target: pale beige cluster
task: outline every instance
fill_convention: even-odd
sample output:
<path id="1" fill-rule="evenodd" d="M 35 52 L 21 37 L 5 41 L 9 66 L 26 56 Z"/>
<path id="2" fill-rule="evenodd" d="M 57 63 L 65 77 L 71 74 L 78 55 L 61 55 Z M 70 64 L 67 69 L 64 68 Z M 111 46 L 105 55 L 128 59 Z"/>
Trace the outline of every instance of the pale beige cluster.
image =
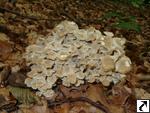
<path id="1" fill-rule="evenodd" d="M 131 62 L 129 58 L 125 54 L 124 48 L 125 40 L 124 38 L 120 38 L 114 37 L 113 33 L 109 32 L 104 32 L 104 34 L 94 28 L 83 29 L 79 29 L 77 25 L 73 22 L 67 21 L 63 21 L 58 25 L 54 28 L 53 32 L 45 37 L 39 36 L 35 44 L 29 45 L 26 49 L 25 57 L 27 61 L 27 64 L 31 67 L 31 71 L 27 73 L 28 78 L 25 81 L 28 87 L 39 90 L 38 94 L 48 97 L 52 98 L 55 92 L 52 88 L 56 85 L 56 80 L 61 79 L 63 85 L 69 87 L 73 85 L 78 86 L 87 82 L 91 83 L 96 82 L 100 82 L 107 87 L 112 82 L 116 83 L 124 77 L 125 77 L 125 73 L 129 72 L 131 68 Z"/>

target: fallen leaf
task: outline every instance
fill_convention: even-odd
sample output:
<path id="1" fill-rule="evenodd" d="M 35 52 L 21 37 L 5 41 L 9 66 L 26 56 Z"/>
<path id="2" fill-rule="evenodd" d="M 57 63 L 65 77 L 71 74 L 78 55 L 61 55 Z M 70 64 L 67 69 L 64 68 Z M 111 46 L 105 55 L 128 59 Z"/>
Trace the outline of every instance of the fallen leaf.
<path id="1" fill-rule="evenodd" d="M 11 95 L 10 94 L 9 90 L 5 88 L 0 88 L 0 113 L 1 111 L 1 110 L 8 111 L 6 112 L 12 111 L 17 109 L 17 105 L 16 107 L 17 102 L 15 98 Z"/>
<path id="2" fill-rule="evenodd" d="M 121 106 L 124 104 L 125 104 L 126 101 L 131 94 L 123 87 L 125 86 L 114 86 L 112 90 L 112 92 L 113 96 L 112 94 L 111 104 Z"/>
<path id="3" fill-rule="evenodd" d="M 99 84 L 93 85 L 90 84 L 88 88 L 86 93 L 88 98 L 94 101 L 95 102 L 100 102 L 105 106 L 109 106 L 107 100 L 106 95 L 105 97 L 105 92 L 102 85 Z"/>
<path id="4" fill-rule="evenodd" d="M 33 104 L 37 104 L 41 105 L 42 104 L 40 98 L 33 93 L 30 89 L 21 88 L 19 87 L 7 86 L 8 89 L 11 93 L 18 101 L 20 103 L 24 105 L 25 106 L 29 106 Z"/>
<path id="5" fill-rule="evenodd" d="M 137 99 L 150 99 L 150 93 L 149 93 L 145 90 L 141 88 L 136 88 L 134 89 L 135 93 Z"/>
<path id="6" fill-rule="evenodd" d="M 33 106 L 30 110 L 34 112 L 32 113 L 52 113 L 49 109 L 47 105 L 47 102 L 46 101 L 42 101 L 43 104 L 41 105 L 37 105 Z M 63 113 L 63 112 L 62 111 L 62 113 Z"/>
<path id="7" fill-rule="evenodd" d="M 0 61 L 4 61 L 5 60 L 9 57 L 13 50 L 12 46 L 13 45 L 5 41 L 0 41 Z"/>

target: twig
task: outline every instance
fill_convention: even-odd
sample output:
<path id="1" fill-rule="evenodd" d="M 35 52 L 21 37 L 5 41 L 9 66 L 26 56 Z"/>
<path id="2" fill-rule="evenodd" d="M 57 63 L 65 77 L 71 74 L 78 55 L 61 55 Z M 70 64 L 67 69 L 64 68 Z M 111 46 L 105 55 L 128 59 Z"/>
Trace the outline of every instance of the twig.
<path id="1" fill-rule="evenodd" d="M 102 22 L 103 18 L 94 19 L 93 17 L 93 19 L 85 18 L 76 18 L 71 15 L 72 14 L 67 13 L 64 11 L 62 12 L 61 13 L 61 14 L 67 17 L 72 20 L 78 24 L 83 23 L 90 24 L 91 23 L 96 24 L 100 24 Z"/>
<path id="2" fill-rule="evenodd" d="M 64 11 L 63 10 L 60 14 L 60 15 L 64 15 L 65 16 L 71 20 L 75 22 L 80 26 L 81 26 L 81 23 L 86 23 L 84 24 L 91 23 L 97 24 L 101 23 L 102 20 L 100 19 L 94 19 L 90 20 L 92 19 L 80 18 L 76 18 L 69 14 Z M 41 20 L 52 21 L 60 21 L 63 19 L 55 19 L 49 18 L 47 19 L 41 18 L 34 16 L 30 16 L 22 14 L 16 11 L 11 10 L 1 7 L 0 8 L 0 12 L 6 12 L 14 14 L 23 18 L 31 19 L 32 20 L 37 21 Z"/>
<path id="3" fill-rule="evenodd" d="M 0 7 L 0 12 L 6 12 L 14 14 L 23 18 L 26 18 L 37 21 L 40 20 L 54 21 L 59 21 L 61 19 L 46 19 L 33 16 L 31 16 L 25 15 L 15 11 L 4 8 Z"/>
<path id="4" fill-rule="evenodd" d="M 111 113 L 108 109 L 108 108 L 103 105 L 99 102 L 100 103 L 94 102 L 91 100 L 85 97 L 78 97 L 76 98 L 70 98 L 59 101 L 55 101 L 55 102 L 48 101 L 48 107 L 58 106 L 62 104 L 67 103 L 79 102 L 80 101 L 88 103 L 97 108 L 106 113 Z"/>
<path id="5" fill-rule="evenodd" d="M 71 15 L 70 15 L 64 11 L 63 10 L 60 14 L 65 16 L 75 22 L 80 26 L 81 26 L 81 20 L 77 19 Z"/>
<path id="6" fill-rule="evenodd" d="M 35 17 L 29 16 L 24 16 L 26 15 L 21 14 L 18 12 L 4 8 L 0 7 L 0 10 L 4 12 L 8 12 L 16 15 L 24 18 L 28 18 L 34 20 L 39 20 Z"/>

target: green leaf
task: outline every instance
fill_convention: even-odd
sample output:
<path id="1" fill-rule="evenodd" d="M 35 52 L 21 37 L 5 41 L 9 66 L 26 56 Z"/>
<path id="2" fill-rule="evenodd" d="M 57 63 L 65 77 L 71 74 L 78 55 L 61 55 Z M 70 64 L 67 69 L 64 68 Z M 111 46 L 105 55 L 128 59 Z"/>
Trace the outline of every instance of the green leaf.
<path id="1" fill-rule="evenodd" d="M 129 17 L 129 21 L 135 22 L 136 21 L 136 17 L 134 16 L 129 16 L 128 19 Z"/>
<path id="2" fill-rule="evenodd" d="M 133 30 L 139 32 L 141 31 L 141 29 L 140 25 L 135 22 L 131 21 L 129 22 L 123 21 L 118 22 L 120 23 L 116 23 L 112 26 L 115 27 L 127 30 Z"/>
<path id="3" fill-rule="evenodd" d="M 144 1 L 142 0 L 130 0 L 131 4 L 135 7 L 140 8 L 138 7 L 142 6 Z"/>
<path id="4" fill-rule="evenodd" d="M 104 19 L 108 19 L 114 17 L 120 18 L 124 15 L 122 13 L 116 12 L 107 12 L 103 17 Z"/>

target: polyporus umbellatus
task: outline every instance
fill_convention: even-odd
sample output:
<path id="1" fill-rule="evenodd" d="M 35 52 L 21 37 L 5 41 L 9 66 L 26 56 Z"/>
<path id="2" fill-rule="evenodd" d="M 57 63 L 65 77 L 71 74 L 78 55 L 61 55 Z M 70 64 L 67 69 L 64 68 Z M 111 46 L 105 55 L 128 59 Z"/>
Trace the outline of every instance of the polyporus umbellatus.
<path id="1" fill-rule="evenodd" d="M 61 79 L 63 85 L 69 87 L 73 85 L 75 86 L 79 86 L 85 82 L 93 83 L 94 82 L 100 82 L 107 87 L 112 82 L 116 83 L 125 76 L 125 73 L 129 72 L 131 68 L 131 62 L 129 58 L 125 54 L 124 48 L 125 40 L 126 39 L 122 38 L 114 37 L 113 33 L 109 32 L 104 32 L 104 36 L 100 31 L 93 28 L 83 29 L 79 29 L 77 25 L 73 22 L 67 21 L 63 21 L 53 29 L 52 33 L 46 36 L 39 36 L 34 44 L 30 45 L 26 48 L 25 57 L 27 61 L 28 66 L 30 66 L 31 70 L 27 75 L 29 77 L 25 81 L 28 87 L 39 90 L 38 94 L 48 97 L 52 98 L 55 93 L 52 88 L 56 85 L 56 80 Z"/>

